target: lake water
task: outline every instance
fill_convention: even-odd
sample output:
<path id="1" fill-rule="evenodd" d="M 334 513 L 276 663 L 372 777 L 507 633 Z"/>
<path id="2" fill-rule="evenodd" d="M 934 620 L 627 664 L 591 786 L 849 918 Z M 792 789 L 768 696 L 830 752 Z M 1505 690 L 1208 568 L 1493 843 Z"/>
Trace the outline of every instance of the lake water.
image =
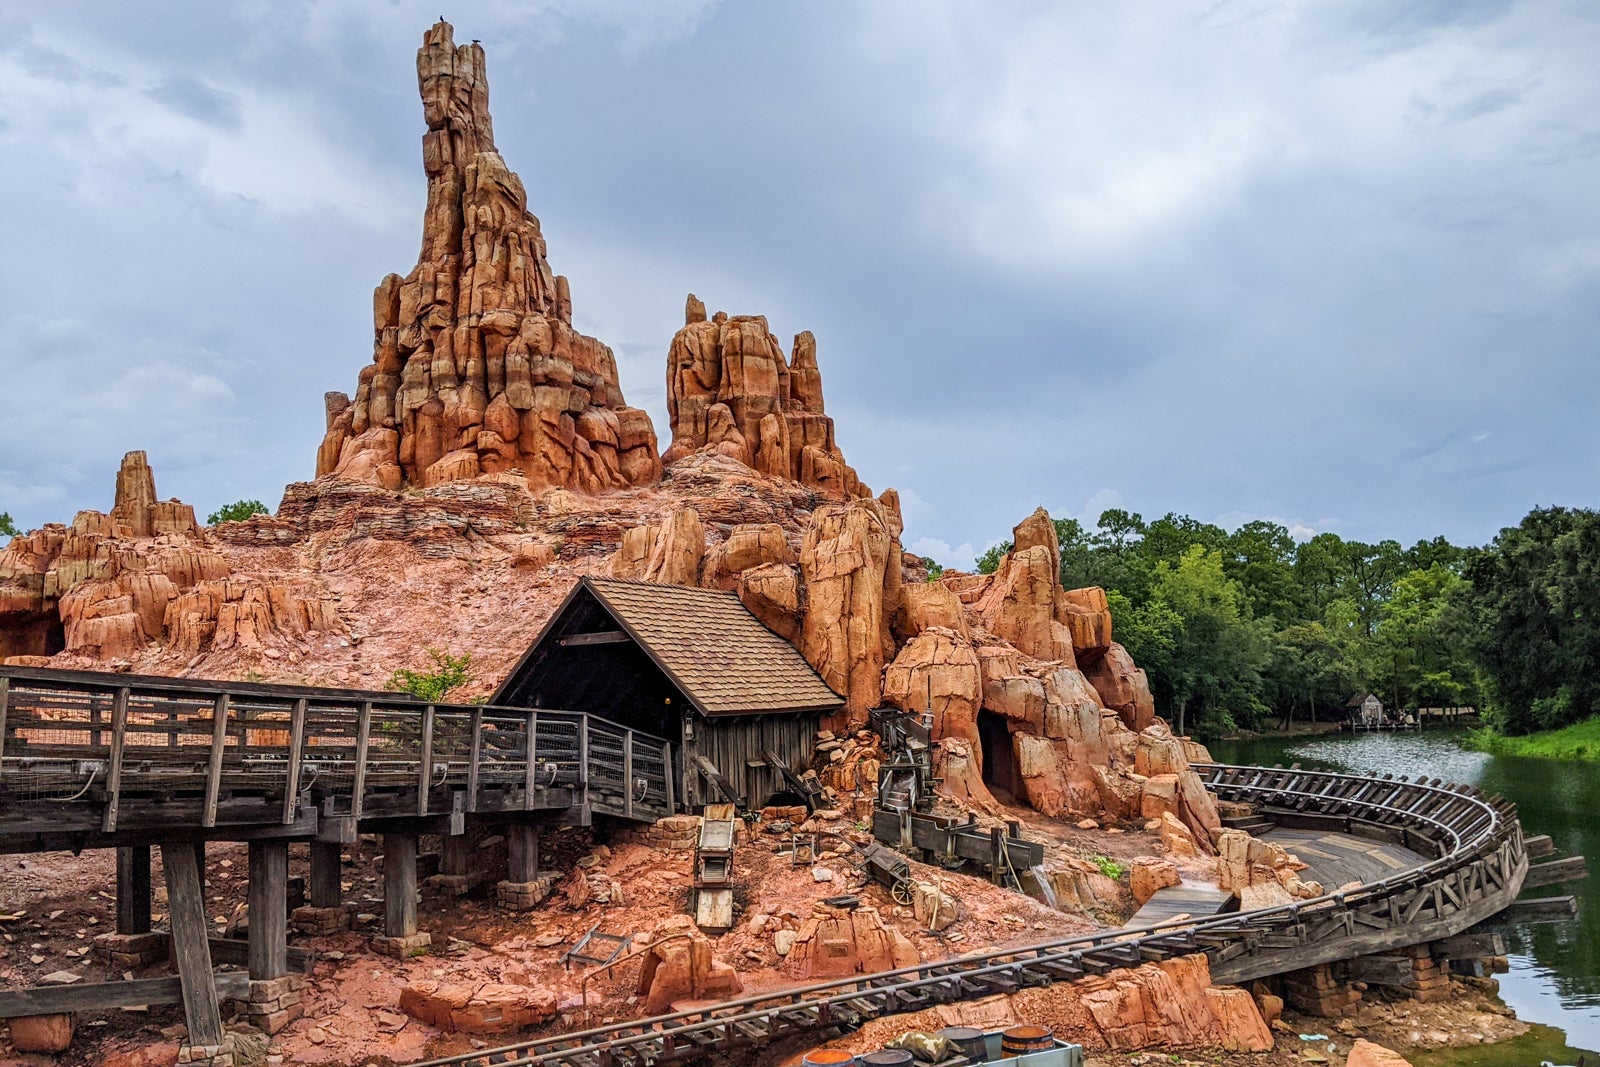
<path id="1" fill-rule="evenodd" d="M 1298 762 L 1306 768 L 1436 777 L 1449 782 L 1470 784 L 1516 802 L 1526 835 L 1549 834 L 1560 856 L 1588 856 L 1592 866 L 1600 867 L 1600 763 L 1564 762 L 1492 756 L 1460 748 L 1458 731 L 1441 729 L 1411 734 L 1334 735 L 1319 737 L 1272 737 L 1211 744 L 1211 753 L 1220 762 L 1270 766 Z M 1531 926 L 1517 931 L 1508 940 L 1511 970 L 1500 978 L 1502 999 L 1523 1019 L 1565 1030 L 1567 1043 L 1579 1049 L 1600 1050 L 1600 871 L 1590 878 L 1535 892 L 1578 897 L 1579 917 L 1572 923 Z"/>

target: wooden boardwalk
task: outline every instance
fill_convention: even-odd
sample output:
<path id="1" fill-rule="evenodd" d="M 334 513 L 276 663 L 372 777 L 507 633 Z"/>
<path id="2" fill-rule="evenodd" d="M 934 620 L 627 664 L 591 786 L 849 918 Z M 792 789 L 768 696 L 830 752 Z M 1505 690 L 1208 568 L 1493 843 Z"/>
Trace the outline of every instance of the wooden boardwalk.
<path id="1" fill-rule="evenodd" d="M 1397 843 L 1359 837 L 1339 831 L 1275 827 L 1257 836 L 1264 840 L 1280 845 L 1309 866 L 1301 877 L 1321 883 L 1329 892 L 1349 883 L 1365 884 L 1382 880 L 1427 864 L 1429 857 Z"/>

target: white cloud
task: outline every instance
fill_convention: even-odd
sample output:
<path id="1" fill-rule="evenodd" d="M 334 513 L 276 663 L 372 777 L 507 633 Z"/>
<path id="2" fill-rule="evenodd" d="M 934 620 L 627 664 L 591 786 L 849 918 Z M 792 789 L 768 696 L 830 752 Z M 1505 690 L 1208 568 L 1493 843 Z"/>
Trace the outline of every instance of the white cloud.
<path id="1" fill-rule="evenodd" d="M 932 559 L 944 566 L 969 571 L 973 568 L 975 558 L 979 553 L 969 541 L 953 547 L 941 539 L 921 537 L 907 545 L 909 551 L 921 556 Z"/>

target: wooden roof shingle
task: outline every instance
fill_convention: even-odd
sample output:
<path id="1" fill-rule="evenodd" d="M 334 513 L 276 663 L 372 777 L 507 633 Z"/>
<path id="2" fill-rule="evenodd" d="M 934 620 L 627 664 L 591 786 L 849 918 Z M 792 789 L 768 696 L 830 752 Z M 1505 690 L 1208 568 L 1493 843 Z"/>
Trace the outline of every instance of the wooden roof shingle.
<path id="1" fill-rule="evenodd" d="M 703 715 L 716 715 L 837 710 L 844 702 L 790 643 L 761 623 L 732 592 L 590 576 L 580 579 L 625 630 L 669 676 Z"/>

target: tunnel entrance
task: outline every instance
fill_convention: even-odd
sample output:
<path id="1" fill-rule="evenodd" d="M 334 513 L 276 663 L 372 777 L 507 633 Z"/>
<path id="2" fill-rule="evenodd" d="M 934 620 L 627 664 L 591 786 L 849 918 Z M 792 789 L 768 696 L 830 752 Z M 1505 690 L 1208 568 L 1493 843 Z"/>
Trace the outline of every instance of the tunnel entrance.
<path id="1" fill-rule="evenodd" d="M 978 713 L 977 723 L 980 736 L 983 780 L 997 799 L 1004 803 L 1016 803 L 1022 792 L 1020 776 L 1011 735 L 1005 718 L 987 710 Z"/>
<path id="2" fill-rule="evenodd" d="M 58 613 L 52 610 L 34 612 L 17 612 L 0 615 L 0 658 L 12 656 L 50 656 L 65 650 L 64 628 Z"/>

